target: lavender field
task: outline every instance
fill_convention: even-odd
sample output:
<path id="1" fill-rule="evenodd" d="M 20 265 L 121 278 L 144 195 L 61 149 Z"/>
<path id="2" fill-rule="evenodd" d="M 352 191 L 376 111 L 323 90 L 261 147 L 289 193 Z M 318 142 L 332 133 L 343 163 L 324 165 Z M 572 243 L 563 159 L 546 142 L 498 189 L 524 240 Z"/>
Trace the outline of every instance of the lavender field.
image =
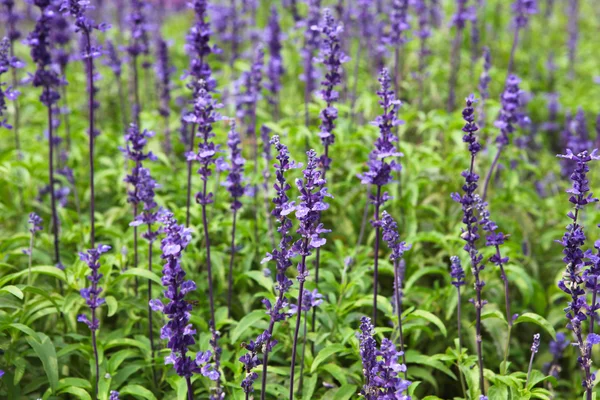
<path id="1" fill-rule="evenodd" d="M 0 400 L 175 400 L 212 399 L 437 400 L 596 399 L 600 351 L 600 205 L 593 193 L 600 193 L 600 2 L 591 0 L 188 0 L 0 0 Z"/>

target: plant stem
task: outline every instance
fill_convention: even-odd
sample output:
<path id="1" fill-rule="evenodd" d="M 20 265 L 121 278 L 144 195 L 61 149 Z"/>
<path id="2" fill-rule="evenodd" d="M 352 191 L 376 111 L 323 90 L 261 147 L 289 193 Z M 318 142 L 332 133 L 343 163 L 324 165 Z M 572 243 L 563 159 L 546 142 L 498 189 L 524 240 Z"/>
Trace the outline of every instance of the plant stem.
<path id="1" fill-rule="evenodd" d="M 92 342 L 95 361 L 95 394 L 94 399 L 98 399 L 99 379 L 99 363 L 97 345 L 96 330 L 92 328 Z M 96 321 L 96 309 L 92 307 L 92 322 Z"/>
<path id="2" fill-rule="evenodd" d="M 457 78 L 460 67 L 460 47 L 462 40 L 463 28 L 456 27 L 457 31 L 455 37 L 453 41 L 451 53 L 451 63 L 450 68 L 451 70 L 449 82 L 449 91 L 447 107 L 447 112 L 453 112 L 455 105 L 455 87 L 457 82 Z"/>
<path id="3" fill-rule="evenodd" d="M 532 351 L 531 354 L 528 369 L 526 381 L 525 385 L 525 389 L 527 389 L 528 384 L 530 377 L 532 369 L 532 367 L 535 355 L 535 352 Z"/>
<path id="4" fill-rule="evenodd" d="M 486 200 L 488 190 L 490 181 L 494 171 L 497 165 L 502 151 L 504 147 L 505 146 L 500 146 L 486 176 L 484 184 L 482 197 L 482 201 Z"/>
<path id="5" fill-rule="evenodd" d="M 134 268 L 138 268 L 138 231 L 137 226 L 138 225 L 134 226 Z M 138 297 L 138 293 L 139 285 L 138 278 L 136 275 L 135 280 L 135 287 L 134 285 L 135 296 Z M 138 212 L 138 204 L 134 202 L 133 209 L 133 216 L 134 220 L 137 216 Z M 137 185 L 136 185 L 134 190 L 137 192 Z"/>
<path id="6" fill-rule="evenodd" d="M 186 227 L 189 227 L 190 223 L 190 213 L 191 191 L 191 187 L 192 165 L 192 161 L 188 159 L 187 164 L 187 191 L 186 214 Z M 196 127 L 196 123 L 192 123 L 189 141 L 189 152 L 193 152 L 194 150 L 195 133 Z"/>
<path id="7" fill-rule="evenodd" d="M 194 400 L 193 394 L 193 390 L 191 381 L 190 377 L 186 377 L 185 380 L 186 380 L 187 390 L 188 393 L 187 394 L 188 400 Z"/>
<path id="8" fill-rule="evenodd" d="M 518 44 L 519 36 L 519 32 L 520 30 L 517 26 L 515 29 L 510 55 L 508 67 L 508 72 L 509 76 L 512 73 L 514 65 L 514 58 L 516 51 L 516 49 Z"/>
<path id="9" fill-rule="evenodd" d="M 48 123 L 49 157 L 49 179 L 51 200 L 52 225 L 54 240 L 54 260 L 56 265 L 60 265 L 59 240 L 59 235 L 58 228 L 59 224 L 58 220 L 56 204 L 56 199 L 54 185 L 55 180 L 54 177 L 54 165 L 53 161 L 54 157 L 54 141 L 52 119 L 52 109 L 49 105 L 47 108 L 48 114 Z M 50 88 L 46 86 L 45 90 L 49 92 Z M 62 283 L 60 283 L 61 291 L 62 293 Z"/>
<path id="10" fill-rule="evenodd" d="M 63 100 L 63 106 L 66 112 L 62 114 L 65 127 L 65 135 L 66 139 L 67 151 L 71 151 L 71 133 L 69 115 L 69 110 L 67 94 L 66 86 L 61 86 L 61 93 Z"/>
<path id="11" fill-rule="evenodd" d="M 402 304 L 400 300 L 400 292 L 401 294 L 400 285 L 401 285 L 399 275 L 399 265 L 397 259 L 394 262 L 394 270 L 395 292 L 395 304 L 396 308 L 397 318 L 399 337 L 399 343 L 400 351 L 402 351 L 402 357 L 403 363 L 406 367 L 406 359 L 404 345 L 404 339 L 402 325 Z M 404 370 L 404 380 L 408 379 L 407 376 L 407 370 Z"/>
<path id="12" fill-rule="evenodd" d="M 128 125 L 128 119 L 126 110 L 125 105 L 125 100 L 122 82 L 120 76 L 116 76 L 119 100 L 120 108 L 120 112 L 122 120 L 122 130 L 124 133 L 127 129 Z"/>
<path id="13" fill-rule="evenodd" d="M 350 126 L 351 128 L 354 122 L 355 108 L 355 104 L 357 95 L 358 77 L 360 60 L 363 46 L 362 42 L 363 41 L 359 39 L 358 47 L 356 57 L 356 61 L 354 69 L 354 79 L 353 86 L 351 94 L 350 115 Z"/>
<path id="14" fill-rule="evenodd" d="M 457 293 L 458 297 L 457 308 L 457 326 L 458 342 L 459 360 L 457 360 L 457 368 L 459 373 L 462 391 L 465 398 L 467 398 L 465 381 L 464 376 L 460 367 L 459 361 L 462 356 L 462 351 L 461 328 L 461 299 L 460 286 L 457 286 Z"/>
<path id="15" fill-rule="evenodd" d="M 298 390 L 300 394 L 302 394 L 303 384 L 303 376 L 304 368 L 305 354 L 307 335 L 307 327 L 308 311 L 304 312 L 303 335 L 303 345 L 301 357 L 300 373 L 299 384 Z M 313 318 L 313 322 L 314 324 L 314 320 Z"/>
<path id="16" fill-rule="evenodd" d="M 228 312 L 228 318 L 232 317 L 231 316 L 232 288 L 233 284 L 233 264 L 235 256 L 235 236 L 236 230 L 237 210 L 233 210 L 233 222 L 231 236 L 230 259 L 229 265 L 228 286 L 228 294 L 227 298 Z"/>
<path id="17" fill-rule="evenodd" d="M 293 400 L 294 392 L 294 386 L 295 364 L 297 352 L 297 343 L 301 319 L 301 315 L 304 285 L 305 278 L 303 278 L 306 270 L 306 255 L 302 255 L 302 259 L 299 268 L 299 276 L 303 276 L 300 280 L 297 305 L 297 309 L 296 326 L 295 326 L 293 343 L 291 364 L 290 371 L 290 382 L 289 399 Z M 304 239 L 302 246 L 304 250 L 308 248 L 308 239 Z"/>
<path id="18" fill-rule="evenodd" d="M 92 56 L 90 31 L 84 31 L 86 43 L 86 51 L 87 55 L 86 59 L 88 76 L 88 101 L 89 123 L 89 154 L 90 176 L 90 221 L 91 225 L 90 240 L 91 248 L 95 247 L 95 201 L 94 178 L 94 152 L 95 130 L 94 126 L 95 120 L 94 111 L 94 80 L 93 61 Z"/>
<path id="19" fill-rule="evenodd" d="M 378 282 L 378 267 L 379 259 L 378 261 L 380 242 L 380 227 L 378 223 L 379 219 L 379 213 L 381 194 L 381 187 L 379 184 L 377 187 L 377 193 L 375 203 L 374 222 L 376 223 L 375 234 L 376 232 L 374 251 L 374 270 L 373 293 L 373 316 L 372 320 L 374 325 L 376 325 L 377 311 L 377 304 Z"/>
<path id="20" fill-rule="evenodd" d="M 211 320 L 209 323 L 211 330 L 215 329 L 215 322 L 214 299 L 213 290 L 212 269 L 211 264 L 210 245 L 210 241 L 208 229 L 208 224 L 206 208 L 206 204 L 202 204 L 202 214 L 204 235 L 204 239 L 206 251 L 206 261 L 208 277 L 208 284 L 209 294 L 210 310 Z M 203 182 L 203 199 L 207 198 L 206 197 L 207 189 L 207 182 L 206 178 Z"/>
<path id="21" fill-rule="evenodd" d="M 369 200 L 367 195 L 367 200 L 365 202 L 361 224 L 359 235 L 356 247 L 358 248 L 362 243 L 364 235 L 366 225 L 368 218 Z M 367 186 L 367 193 L 368 195 L 371 191 L 370 183 Z"/>
<path id="22" fill-rule="evenodd" d="M 132 62 L 133 76 L 134 98 L 134 119 L 141 132 L 142 129 L 140 125 L 140 119 L 141 107 L 139 93 L 139 76 L 138 69 L 137 56 L 133 56 Z"/>

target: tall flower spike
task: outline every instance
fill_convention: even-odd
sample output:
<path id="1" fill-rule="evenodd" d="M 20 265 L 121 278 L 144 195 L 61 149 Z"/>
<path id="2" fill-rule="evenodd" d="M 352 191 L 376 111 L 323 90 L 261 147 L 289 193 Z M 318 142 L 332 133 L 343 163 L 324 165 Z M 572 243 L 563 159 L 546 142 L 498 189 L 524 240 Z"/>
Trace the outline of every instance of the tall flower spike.
<path id="1" fill-rule="evenodd" d="M 306 167 L 303 171 L 303 179 L 296 179 L 296 187 L 300 193 L 297 204 L 288 206 L 286 213 L 295 211 L 295 215 L 299 222 L 299 227 L 296 232 L 302 237 L 292 245 L 292 251 L 302 257 L 298 265 L 298 274 L 299 288 L 297 304 L 297 309 L 302 309 L 304 284 L 309 274 L 308 272 L 306 258 L 312 254 L 312 250 L 318 249 L 326 243 L 326 239 L 321 235 L 331 231 L 325 229 L 320 221 L 321 212 L 329 209 L 329 204 L 325 202 L 325 197 L 332 197 L 325 186 L 326 182 L 319 169 L 317 153 L 312 149 L 307 152 L 308 162 Z M 290 399 L 294 394 L 294 383 L 295 363 L 297 351 L 297 343 L 302 313 L 297 313 L 292 352 L 290 386 Z"/>
<path id="2" fill-rule="evenodd" d="M 320 93 L 322 98 L 326 103 L 326 107 L 320 113 L 321 122 L 319 136 L 323 145 L 325 150 L 321 160 L 323 166 L 325 171 L 329 169 L 331 161 L 328 154 L 329 146 L 334 144 L 335 138 L 334 134 L 335 122 L 338 116 L 338 111 L 334 104 L 339 99 L 339 94 L 335 89 L 341 82 L 341 65 L 349 60 L 343 52 L 340 45 L 340 36 L 343 31 L 342 25 L 337 24 L 330 10 L 326 8 L 321 26 L 311 28 L 317 29 L 322 33 L 321 49 L 317 60 L 326 66 L 327 71 L 324 79 L 321 83 L 322 89 Z"/>
<path id="3" fill-rule="evenodd" d="M 394 127 L 402 123 L 397 117 L 397 110 L 401 103 L 395 99 L 395 95 L 391 87 L 391 81 L 387 69 L 383 69 L 379 76 L 380 89 L 377 93 L 380 98 L 379 104 L 383 110 L 383 114 L 378 117 L 371 123 L 379 127 L 380 135 L 375 142 L 374 147 L 369 156 L 368 166 L 369 170 L 359 176 L 362 184 L 376 186 L 376 195 L 369 194 L 370 201 L 374 206 L 374 216 L 371 222 L 376 231 L 374 269 L 374 279 L 373 288 L 374 292 L 373 307 L 373 320 L 376 320 L 377 308 L 378 276 L 378 255 L 381 224 L 379 212 L 381 206 L 390 198 L 387 192 L 382 192 L 382 187 L 393 180 L 392 172 L 401 170 L 401 166 L 395 159 L 403 155 L 398 152 L 394 143 L 397 139 L 392 131 Z"/>
<path id="4" fill-rule="evenodd" d="M 85 314 L 81 314 L 77 317 L 78 322 L 83 322 L 90 328 L 92 336 L 92 345 L 94 354 L 95 366 L 95 375 L 96 379 L 95 386 L 96 397 L 98 393 L 99 377 L 99 360 L 98 356 L 96 332 L 99 328 L 99 321 L 97 317 L 97 308 L 105 303 L 105 299 L 99 297 L 102 291 L 98 284 L 103 275 L 99 272 L 100 266 L 100 256 L 110 250 L 111 247 L 106 245 L 98 245 L 98 247 L 89 250 L 85 253 L 79 253 L 80 259 L 87 264 L 91 271 L 91 273 L 88 277 L 92 286 L 80 289 L 80 294 L 86 301 L 86 303 L 91 310 L 91 321 Z"/>
<path id="5" fill-rule="evenodd" d="M 305 26 L 304 39 L 304 44 L 301 53 L 303 60 L 303 72 L 300 78 L 305 84 L 304 96 L 305 114 L 305 126 L 309 126 L 308 103 L 310 102 L 312 94 L 316 88 L 316 81 L 318 78 L 318 71 L 314 66 L 313 61 L 316 50 L 319 48 L 321 37 L 319 30 L 312 29 L 314 26 L 318 26 L 320 14 L 321 0 L 309 0 L 308 5 L 308 13 L 304 22 Z"/>
<path id="6" fill-rule="evenodd" d="M 191 384 L 191 376 L 196 373 L 200 373 L 212 380 L 220 379 L 220 373 L 209 363 L 211 352 L 199 352 L 195 359 L 188 355 L 189 348 L 195 344 L 194 336 L 197 332 L 189 322 L 192 305 L 185 300 L 185 296 L 196 289 L 195 283 L 190 280 L 185 280 L 186 274 L 181 267 L 181 260 L 183 252 L 191 241 L 191 231 L 178 223 L 171 212 L 163 209 L 159 213 L 159 221 L 162 225 L 161 230 L 165 235 L 161 242 L 162 258 L 164 262 L 162 284 L 167 288 L 163 293 L 168 302 L 165 306 L 159 299 L 151 300 L 149 304 L 153 310 L 163 312 L 168 321 L 161 331 L 161 339 L 167 340 L 167 346 L 171 352 L 165 359 L 165 364 L 173 364 L 176 373 L 186 379 L 188 390 L 188 400 L 193 400 L 193 392 Z"/>
<path id="7" fill-rule="evenodd" d="M 0 42 L 0 128 L 3 127 L 7 129 L 12 129 L 12 126 L 7 121 L 6 117 L 7 104 L 6 100 L 16 100 L 19 93 L 16 89 L 10 86 L 9 85 L 5 91 L 3 88 L 6 84 L 1 76 L 9 71 L 9 70 L 22 67 L 23 65 L 16 57 L 12 56 L 10 48 L 11 44 L 8 38 L 4 37 Z M 20 140 L 16 137 L 15 137 L 17 144 Z"/>
<path id="8" fill-rule="evenodd" d="M 429 11 L 425 0 L 414 0 L 414 4 L 415 11 L 418 17 L 418 21 L 419 29 L 416 33 L 416 35 L 419 39 L 419 63 L 417 77 L 419 84 L 419 107 L 421 107 L 423 98 L 424 84 L 426 76 L 425 67 L 426 69 L 426 59 L 430 54 L 431 52 L 427 44 L 427 40 L 431 35 L 431 29 L 429 25 Z"/>
<path id="9" fill-rule="evenodd" d="M 541 334 L 537 333 L 533 335 L 533 340 L 531 348 L 531 355 L 528 370 L 526 382 L 525 386 L 526 388 L 530 377 L 533 364 L 533 362 L 535 355 L 539 350 L 540 342 L 540 335 Z"/>
<path id="10" fill-rule="evenodd" d="M 464 250 L 468 253 L 471 261 L 471 270 L 475 278 L 475 284 L 476 298 L 469 301 L 474 304 L 476 311 L 476 339 L 479 370 L 479 379 L 481 394 L 485 395 L 484 390 L 483 367 L 482 344 L 481 316 L 483 307 L 487 302 L 482 299 L 482 292 L 485 282 L 481 279 L 480 274 L 484 267 L 482 263 L 483 256 L 477 248 L 476 243 L 480 236 L 479 236 L 477 224 L 478 220 L 474 213 L 476 204 L 475 193 L 478 186 L 479 175 L 474 172 L 475 161 L 477 153 L 482 149 L 475 134 L 479 129 L 475 121 L 474 109 L 473 107 L 476 100 L 472 94 L 465 99 L 466 105 L 462 113 L 465 124 L 462 130 L 464 133 L 462 141 L 468 145 L 468 150 L 471 155 L 469 169 L 461 173 L 466 181 L 462 187 L 464 194 L 453 193 L 451 196 L 453 200 L 461 204 L 463 213 L 462 223 L 466 226 L 461 229 L 461 237 L 465 242 Z"/>
<path id="11" fill-rule="evenodd" d="M 487 47 L 483 47 L 483 69 L 480 76 L 479 81 L 478 89 L 481 99 L 479 109 L 479 119 L 478 123 L 480 127 L 484 127 L 486 122 L 485 105 L 486 102 L 489 98 L 489 84 L 491 80 L 489 73 L 491 66 L 491 55 L 489 47 L 485 46 Z"/>
<path id="12" fill-rule="evenodd" d="M 401 49 L 407 41 L 407 37 L 404 33 L 408 31 L 411 27 L 409 23 L 408 14 L 409 0 L 392 0 L 392 9 L 390 17 L 390 45 L 392 45 L 394 49 L 394 90 L 398 95 L 401 76 Z"/>
<path id="13" fill-rule="evenodd" d="M 265 32 L 265 41 L 267 42 L 269 51 L 269 59 L 266 70 L 266 76 L 268 80 L 265 86 L 270 93 L 269 99 L 269 103 L 275 107 L 275 117 L 279 117 L 279 93 L 281 89 L 281 78 L 285 71 L 283 64 L 283 59 L 281 54 L 282 44 L 281 45 L 282 38 L 281 27 L 279 21 L 279 17 L 276 6 L 272 4 L 269 20 Z"/>
<path id="14" fill-rule="evenodd" d="M 388 399 L 411 400 L 411 396 L 408 395 L 407 391 L 412 382 L 398 377 L 399 372 L 405 372 L 406 368 L 405 364 L 399 363 L 398 358 L 404 353 L 401 351 L 397 351 L 392 341 L 386 338 L 383 339 L 379 350 L 377 344 L 373 336 L 375 332 L 371 320 L 367 317 L 361 317 L 360 332 L 357 333 L 365 378 L 365 383 L 362 388 L 360 394 L 367 400 Z"/>
<path id="15" fill-rule="evenodd" d="M 514 15 L 514 36 L 509 61 L 508 70 L 509 76 L 513 71 L 515 54 L 518 46 L 520 30 L 526 27 L 529 21 L 529 16 L 537 13 L 537 0 L 515 0 L 511 7 Z"/>
<path id="16" fill-rule="evenodd" d="M 160 90 L 159 114 L 163 117 L 164 123 L 165 136 L 163 141 L 166 154 L 171 154 L 172 149 L 171 136 L 169 124 L 169 119 L 171 112 L 171 75 L 175 72 L 175 68 L 171 63 L 169 53 L 168 44 L 164 39 L 160 38 L 157 43 L 157 60 L 155 69 Z"/>
<path id="17" fill-rule="evenodd" d="M 468 6 L 469 0 L 456 0 L 457 8 L 456 13 L 453 15 L 451 23 L 456 29 L 455 35 L 452 44 L 450 66 L 449 91 L 447 107 L 447 111 L 450 112 L 454 110 L 455 102 L 455 89 L 461 62 L 461 57 L 460 47 L 462 43 L 462 38 L 467 22 L 475 20 L 475 8 Z"/>
<path id="18" fill-rule="evenodd" d="M 566 154 L 557 156 L 577 162 L 571 177 L 573 187 L 565 191 L 570 194 L 569 201 L 573 206 L 576 212 L 569 211 L 567 215 L 572 222 L 568 226 L 563 238 L 558 242 L 564 247 L 563 251 L 566 270 L 562 278 L 558 283 L 558 287 L 572 299 L 564 310 L 568 321 L 567 328 L 573 332 L 580 352 L 578 359 L 579 364 L 584 372 L 584 377 L 582 385 L 586 392 L 586 399 L 591 400 L 594 376 L 591 372 L 591 345 L 584 340 L 583 323 L 587 318 L 586 312 L 588 308 L 586 301 L 586 294 L 582 270 L 586 267 L 585 254 L 582 248 L 585 243 L 586 238 L 583 227 L 579 222 L 580 213 L 586 205 L 598 202 L 591 192 L 587 175 L 589 171 L 589 163 L 600 159 L 595 149 L 590 154 L 586 151 L 575 154 L 568 148 Z"/>
<path id="19" fill-rule="evenodd" d="M 149 47 L 148 24 L 144 12 L 144 8 L 147 4 L 141 0 L 131 0 L 130 13 L 127 19 L 130 29 L 131 37 L 128 45 L 126 49 L 130 57 L 133 71 L 133 92 L 134 96 L 133 113 L 133 119 L 138 126 L 141 126 L 140 115 L 142 111 L 141 106 L 139 84 L 139 75 L 138 60 L 140 56 L 149 54 Z"/>

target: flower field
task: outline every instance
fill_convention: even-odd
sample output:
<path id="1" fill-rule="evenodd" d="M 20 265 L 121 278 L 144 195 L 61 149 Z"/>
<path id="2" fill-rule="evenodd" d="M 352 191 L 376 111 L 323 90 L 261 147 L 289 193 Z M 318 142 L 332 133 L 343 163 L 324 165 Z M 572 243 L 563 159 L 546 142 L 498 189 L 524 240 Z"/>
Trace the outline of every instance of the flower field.
<path id="1" fill-rule="evenodd" d="M 600 58 L 597 52 L 600 4 L 583 0 L 196 0 L 186 2 L 165 0 L 0 0 L 0 399 L 169 400 L 220 399 L 437 400 L 596 399 L 600 353 L 600 204 L 594 194 L 600 190 Z"/>

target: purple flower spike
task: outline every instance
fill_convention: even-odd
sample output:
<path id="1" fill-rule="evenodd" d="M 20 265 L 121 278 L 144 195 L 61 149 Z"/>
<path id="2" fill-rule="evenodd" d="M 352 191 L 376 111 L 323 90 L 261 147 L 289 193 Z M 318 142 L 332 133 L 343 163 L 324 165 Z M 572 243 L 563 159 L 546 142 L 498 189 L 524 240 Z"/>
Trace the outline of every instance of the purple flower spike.
<path id="1" fill-rule="evenodd" d="M 191 231 L 178 223 L 171 212 L 161 209 L 159 213 L 159 221 L 162 225 L 161 230 L 166 236 L 161 242 L 162 258 L 164 263 L 162 282 L 166 288 L 164 295 L 168 302 L 165 306 L 158 300 L 151 300 L 150 305 L 153 310 L 162 311 L 168 320 L 167 324 L 161 329 L 161 338 L 167 341 L 167 346 L 171 351 L 170 355 L 165 358 L 165 364 L 173 364 L 175 370 L 178 375 L 184 377 L 188 380 L 193 374 L 198 373 L 215 380 L 214 378 L 219 379 L 219 373 L 208 363 L 211 353 L 198 353 L 198 357 L 195 359 L 187 355 L 189 348 L 195 344 L 194 336 L 196 332 L 189 322 L 192 305 L 185 300 L 186 294 L 197 289 L 194 281 L 185 281 L 186 273 L 181 267 L 181 260 L 183 252 L 191 241 Z"/>
<path id="2" fill-rule="evenodd" d="M 211 30 L 209 22 L 207 20 L 207 12 L 208 4 L 207 0 L 194 0 L 188 5 L 193 9 L 196 18 L 194 23 L 187 35 L 185 48 L 186 52 L 190 58 L 189 70 L 184 73 L 184 77 L 191 76 L 188 86 L 195 93 L 200 89 L 199 82 L 204 81 L 206 90 L 212 91 L 216 86 L 216 82 L 212 76 L 212 72 L 209 65 L 206 61 L 206 57 L 211 54 L 219 51 L 218 47 L 210 45 Z"/>
<path id="3" fill-rule="evenodd" d="M 222 183 L 227 189 L 230 194 L 232 200 L 231 209 L 234 211 L 240 210 L 242 204 L 239 199 L 246 193 L 246 186 L 243 184 L 244 180 L 244 170 L 245 160 L 242 155 L 241 147 L 241 139 L 236 127 L 235 121 L 232 121 L 231 124 L 227 144 L 230 150 L 230 158 L 229 165 L 227 165 L 228 175 L 226 181 Z"/>
<path id="4" fill-rule="evenodd" d="M 516 27 L 521 28 L 526 27 L 529 21 L 529 17 L 532 15 L 537 14 L 538 11 L 537 0 L 515 0 L 511 7 L 514 14 L 514 22 Z"/>
<path id="5" fill-rule="evenodd" d="M 115 391 L 110 391 L 110 395 L 109 400 L 119 400 L 119 392 Z"/>
<path id="6" fill-rule="evenodd" d="M 88 277 L 91 283 L 91 286 L 80 290 L 81 296 L 86 300 L 86 304 L 90 307 L 92 314 L 91 322 L 86 316 L 82 314 L 78 316 L 78 322 L 84 322 L 93 331 L 97 331 L 99 327 L 99 322 L 96 316 L 96 309 L 103 304 L 104 304 L 105 300 L 99 296 L 102 291 L 102 288 L 98 287 L 99 282 L 103 275 L 99 272 L 100 266 L 100 256 L 109 251 L 111 247 L 106 245 L 99 245 L 95 248 L 89 250 L 85 253 L 79 253 L 80 259 L 87 264 L 91 271 L 91 273 Z"/>
<path id="7" fill-rule="evenodd" d="M 281 28 L 277 11 L 277 8 L 274 4 L 271 8 L 271 13 L 265 33 L 265 41 L 267 42 L 269 51 L 269 61 L 266 70 L 266 75 L 269 81 L 264 85 L 270 93 L 269 102 L 273 105 L 279 109 L 279 93 L 281 89 L 281 78 L 285 71 L 281 54 L 282 44 L 281 45 L 282 37 Z"/>
<path id="8" fill-rule="evenodd" d="M 358 337 L 365 381 L 360 393 L 366 400 L 388 399 L 407 400 L 411 400 L 411 396 L 409 396 L 407 391 L 412 382 L 398 377 L 399 373 L 406 371 L 406 365 L 398 362 L 398 358 L 404 353 L 401 351 L 397 351 L 393 342 L 386 338 L 383 339 L 379 350 L 373 336 L 375 332 L 371 320 L 367 317 L 362 317 Z"/>
<path id="9" fill-rule="evenodd" d="M 453 280 L 451 284 L 458 288 L 461 286 L 465 285 L 465 273 L 460 260 L 458 256 L 453 256 L 450 258 L 451 262 L 451 272 L 450 274 Z"/>
<path id="10" fill-rule="evenodd" d="M 572 299 L 564 310 L 568 320 L 567 329 L 572 331 L 577 341 L 580 352 L 579 363 L 585 374 L 581 384 L 586 391 L 587 399 L 591 398 L 594 376 L 591 372 L 591 346 L 584 344 L 583 323 L 587 318 L 587 312 L 590 307 L 586 301 L 585 281 L 582 272 L 586 266 L 586 254 L 583 250 L 586 238 L 583 227 L 579 222 L 580 214 L 586 205 L 599 202 L 590 191 L 589 181 L 587 177 L 590 162 L 600 159 L 595 149 L 589 154 L 587 150 L 576 154 L 567 148 L 567 154 L 558 156 L 575 162 L 576 166 L 570 177 L 572 181 L 572 188 L 565 191 L 570 195 L 569 202 L 574 206 L 575 212 L 570 211 L 567 215 L 572 221 L 568 226 L 563 238 L 559 242 L 563 247 L 564 261 L 566 265 L 566 272 L 558 283 L 558 287 Z M 590 319 L 591 331 L 593 332 L 593 319 Z"/>
<path id="11" fill-rule="evenodd" d="M 333 144 L 335 140 L 334 132 L 335 122 L 338 116 L 338 111 L 334 104 L 339 99 L 339 94 L 335 89 L 341 82 L 341 65 L 350 59 L 342 51 L 340 43 L 340 36 L 343 32 L 342 25 L 337 24 L 330 10 L 325 9 L 322 24 L 311 28 L 320 31 L 323 37 L 321 43 L 321 47 L 319 56 L 316 60 L 325 65 L 327 72 L 324 79 L 321 83 L 322 89 L 320 93 L 322 98 L 327 104 L 326 108 L 322 110 L 320 114 L 321 122 L 319 136 L 325 149 L 325 153 L 321 159 L 324 169 L 328 171 L 331 161 L 328 155 L 329 146 Z"/>
<path id="12" fill-rule="evenodd" d="M 42 227 L 43 222 L 42 218 L 35 213 L 36 212 L 31 212 L 29 215 L 28 223 L 30 224 L 30 230 L 29 228 L 30 233 L 35 234 L 35 232 L 39 231 L 43 229 L 43 225 Z"/>

